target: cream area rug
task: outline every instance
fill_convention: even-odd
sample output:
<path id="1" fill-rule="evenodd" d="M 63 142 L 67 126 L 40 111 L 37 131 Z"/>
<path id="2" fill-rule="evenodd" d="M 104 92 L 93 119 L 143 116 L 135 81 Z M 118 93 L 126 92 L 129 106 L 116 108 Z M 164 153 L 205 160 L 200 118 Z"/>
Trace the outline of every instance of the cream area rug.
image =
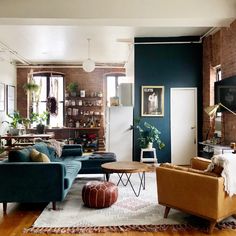
<path id="1" fill-rule="evenodd" d="M 157 191 L 155 173 L 146 173 L 146 186 L 145 190 L 141 190 L 140 196 L 136 197 L 129 185 L 125 187 L 121 185 L 118 186 L 118 200 L 111 207 L 102 209 L 92 209 L 84 206 L 81 193 L 85 183 L 95 179 L 87 178 L 77 178 L 72 187 L 65 200 L 57 205 L 58 210 L 54 211 L 49 204 L 30 228 L 24 231 L 28 233 L 69 233 L 73 234 L 78 233 L 111 232 L 121 232 L 133 230 L 140 231 L 149 231 L 153 232 L 164 231 L 169 229 L 178 230 L 182 230 L 199 229 L 203 231 L 207 231 L 207 222 L 191 216 L 177 210 L 171 209 L 167 219 L 163 219 L 164 211 L 164 206 L 158 205 L 157 196 Z M 138 175 L 134 174 L 131 178 L 135 188 L 139 188 Z M 117 183 L 118 179 L 117 174 L 112 174 L 110 180 L 112 182 Z M 228 221 L 228 227 L 233 228 L 235 227 L 235 221 Z M 223 224 L 218 226 L 218 228 L 227 227 Z"/>

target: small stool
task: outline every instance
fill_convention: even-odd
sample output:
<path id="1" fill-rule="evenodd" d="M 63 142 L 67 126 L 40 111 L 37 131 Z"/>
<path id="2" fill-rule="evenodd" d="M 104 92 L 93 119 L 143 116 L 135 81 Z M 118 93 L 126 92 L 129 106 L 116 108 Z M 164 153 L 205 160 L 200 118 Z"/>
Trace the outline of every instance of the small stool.
<path id="1" fill-rule="evenodd" d="M 152 162 L 157 163 L 156 150 L 155 148 L 150 148 L 152 149 L 144 148 L 146 149 L 141 149 L 140 163 L 141 162 Z"/>
<path id="2" fill-rule="evenodd" d="M 118 195 L 118 187 L 114 184 L 110 182 L 104 181 L 91 181 L 87 183 L 83 186 L 82 193 L 82 198 L 84 203 L 87 207 L 94 208 L 105 208 L 110 206 L 114 203 L 116 202 Z"/>

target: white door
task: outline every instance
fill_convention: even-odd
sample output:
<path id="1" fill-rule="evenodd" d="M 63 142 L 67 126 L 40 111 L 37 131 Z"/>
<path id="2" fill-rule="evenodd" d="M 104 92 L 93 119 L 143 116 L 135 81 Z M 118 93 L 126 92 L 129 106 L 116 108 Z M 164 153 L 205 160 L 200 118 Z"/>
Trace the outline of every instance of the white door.
<path id="1" fill-rule="evenodd" d="M 107 146 L 107 150 L 116 154 L 117 161 L 132 161 L 132 130 L 130 130 L 130 126 L 132 125 L 133 121 L 133 107 L 124 106 L 124 107 L 115 106 L 113 107 L 108 108 L 108 115 L 107 120 L 108 130 L 107 139 L 106 141 L 108 145 Z"/>
<path id="2" fill-rule="evenodd" d="M 190 164 L 190 159 L 197 155 L 197 88 L 171 88 L 171 163 L 178 165 L 186 165 Z"/>

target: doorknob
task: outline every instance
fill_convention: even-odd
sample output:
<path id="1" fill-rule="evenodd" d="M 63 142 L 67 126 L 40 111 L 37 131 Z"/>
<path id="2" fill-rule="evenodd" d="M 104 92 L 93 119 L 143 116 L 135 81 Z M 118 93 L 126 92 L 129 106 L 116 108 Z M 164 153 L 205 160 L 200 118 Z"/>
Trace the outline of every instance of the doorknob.
<path id="1" fill-rule="evenodd" d="M 197 127 L 193 126 L 192 125 L 191 129 L 195 129 Z"/>

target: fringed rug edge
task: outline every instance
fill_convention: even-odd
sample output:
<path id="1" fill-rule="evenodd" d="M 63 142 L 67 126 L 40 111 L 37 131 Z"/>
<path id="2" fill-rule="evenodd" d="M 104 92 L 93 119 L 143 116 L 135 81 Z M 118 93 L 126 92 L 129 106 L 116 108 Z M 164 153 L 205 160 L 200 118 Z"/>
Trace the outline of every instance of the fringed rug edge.
<path id="1" fill-rule="evenodd" d="M 170 230 L 171 231 L 184 231 L 197 230 L 203 232 L 207 232 L 208 229 L 206 227 L 202 227 L 194 226 L 187 224 L 180 224 L 168 225 L 165 224 L 161 225 L 133 225 L 111 226 L 104 226 L 82 227 L 53 227 L 55 228 L 47 227 L 35 227 L 33 226 L 29 228 L 25 228 L 22 233 L 47 234 L 72 234 L 91 233 L 95 233 L 116 232 L 126 232 L 130 231 L 147 232 L 161 232 Z M 232 221 L 231 222 L 227 222 L 217 223 L 216 228 L 220 230 L 223 229 L 236 229 L 236 223 Z"/>

